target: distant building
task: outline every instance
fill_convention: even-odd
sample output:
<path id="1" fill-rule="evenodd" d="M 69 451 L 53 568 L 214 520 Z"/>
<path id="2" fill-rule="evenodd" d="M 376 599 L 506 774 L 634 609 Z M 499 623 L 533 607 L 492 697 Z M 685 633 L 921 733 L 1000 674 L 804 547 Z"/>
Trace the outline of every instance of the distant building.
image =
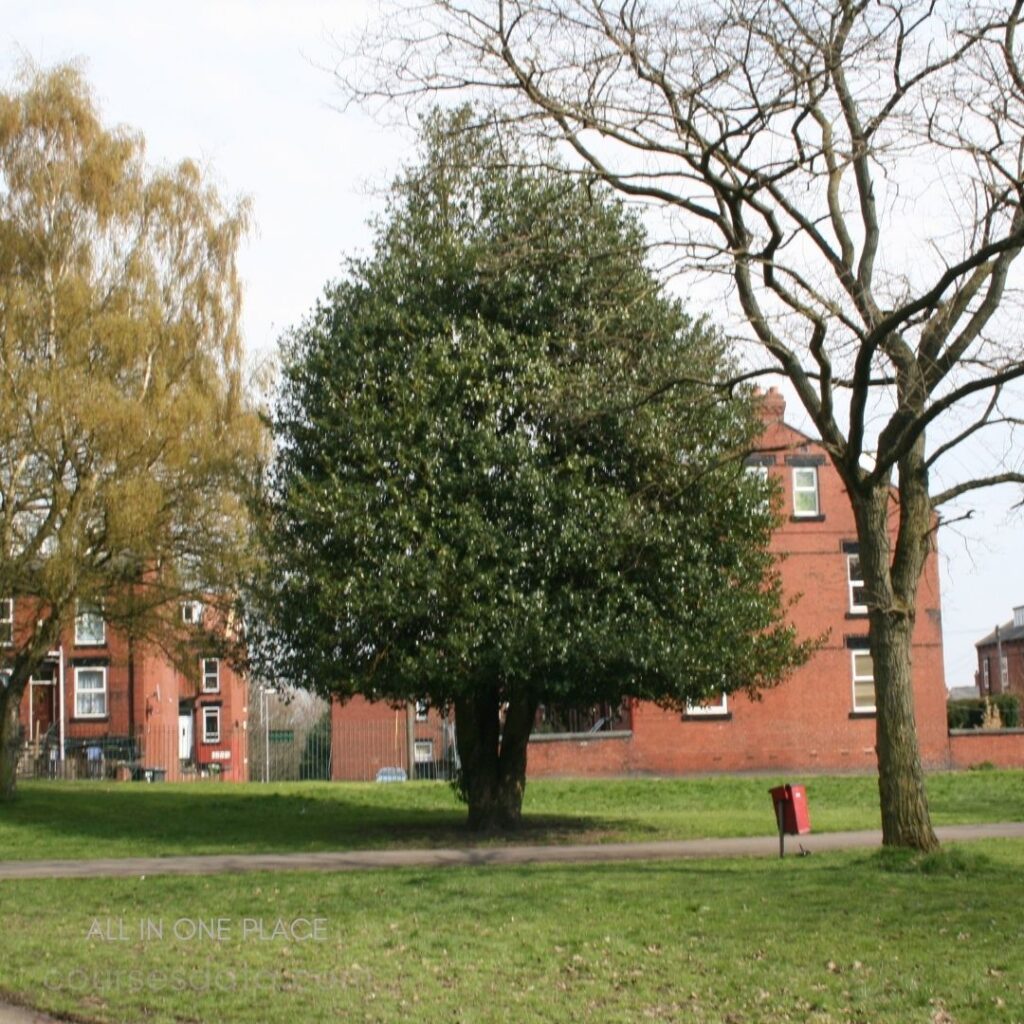
<path id="1" fill-rule="evenodd" d="M 134 642 L 108 626 L 99 607 L 81 604 L 75 620 L 26 688 L 19 710 L 23 739 L 20 767 L 23 773 L 67 777 L 124 777 L 132 772 L 172 780 L 215 777 L 241 782 L 247 777 L 245 736 L 248 711 L 246 682 L 232 666 L 204 647 L 200 625 L 203 609 L 196 601 L 179 606 L 184 625 L 197 627 L 193 669 L 186 674 L 174 666 L 168 656 L 153 644 Z M 12 649 L 21 623 L 34 613 L 30 599 L 0 598 L 0 674 L 2 678 L 4 648 Z"/>
<path id="2" fill-rule="evenodd" d="M 975 678 L 979 693 L 982 697 L 1011 693 L 1024 698 L 1024 605 L 1013 608 L 1013 618 L 1008 622 L 998 626 L 992 632 L 976 643 L 978 666 Z"/>

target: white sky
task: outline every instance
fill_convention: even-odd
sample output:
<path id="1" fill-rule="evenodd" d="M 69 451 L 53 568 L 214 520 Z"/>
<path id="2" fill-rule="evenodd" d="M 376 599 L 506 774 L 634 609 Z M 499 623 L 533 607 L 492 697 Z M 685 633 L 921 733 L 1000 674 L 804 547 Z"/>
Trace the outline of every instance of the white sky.
<path id="1" fill-rule="evenodd" d="M 23 56 L 43 66 L 81 58 L 107 122 L 127 124 L 145 134 L 150 159 L 157 164 L 192 156 L 211 169 L 223 193 L 252 197 L 256 227 L 241 256 L 246 288 L 245 333 L 250 353 L 269 352 L 283 329 L 299 320 L 341 268 L 343 258 L 368 245 L 367 218 L 380 207 L 379 195 L 409 154 L 410 138 L 387 132 L 356 111 L 341 113 L 331 106 L 338 98 L 327 67 L 338 58 L 331 36 L 342 37 L 373 13 L 374 0 L 178 0 L 174 4 L 116 0 L 5 0 L 0 28 L 0 80 L 6 87 Z M 940 536 L 947 686 L 971 685 L 976 661 L 972 644 L 997 623 L 1010 619 L 1013 604 L 1024 603 L 1024 539 L 1020 515 L 1007 512 L 1015 496 L 1008 492 L 979 498 L 974 520 Z M 791 401 L 791 421 L 802 426 Z"/>

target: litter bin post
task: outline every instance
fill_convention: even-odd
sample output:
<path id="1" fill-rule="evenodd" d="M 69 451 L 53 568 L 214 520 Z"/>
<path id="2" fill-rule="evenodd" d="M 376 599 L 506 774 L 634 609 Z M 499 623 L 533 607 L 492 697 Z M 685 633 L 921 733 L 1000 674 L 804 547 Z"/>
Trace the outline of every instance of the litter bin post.
<path id="1" fill-rule="evenodd" d="M 811 829 L 805 786 L 787 784 L 770 789 L 776 816 L 780 847 L 780 858 L 784 856 L 784 845 L 785 835 L 800 835 L 809 833 Z"/>

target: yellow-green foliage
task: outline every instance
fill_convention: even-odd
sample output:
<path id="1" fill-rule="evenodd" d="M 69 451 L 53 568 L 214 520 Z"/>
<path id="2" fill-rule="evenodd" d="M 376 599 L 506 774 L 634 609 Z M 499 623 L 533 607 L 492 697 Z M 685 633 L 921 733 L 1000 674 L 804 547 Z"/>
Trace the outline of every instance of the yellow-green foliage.
<path id="1" fill-rule="evenodd" d="M 11 662 L 13 696 L 83 598 L 104 603 L 104 617 L 140 633 L 172 641 L 177 598 L 198 592 L 228 593 L 246 548 L 245 485 L 252 480 L 265 443 L 258 418 L 247 396 L 239 325 L 240 289 L 235 256 L 249 220 L 246 202 L 224 202 L 193 162 L 153 170 L 146 165 L 141 134 L 103 125 L 90 90 L 77 67 L 65 65 L 52 70 L 24 69 L 14 90 L 0 95 L 0 594 L 39 603 L 39 615 L 18 632 Z"/>

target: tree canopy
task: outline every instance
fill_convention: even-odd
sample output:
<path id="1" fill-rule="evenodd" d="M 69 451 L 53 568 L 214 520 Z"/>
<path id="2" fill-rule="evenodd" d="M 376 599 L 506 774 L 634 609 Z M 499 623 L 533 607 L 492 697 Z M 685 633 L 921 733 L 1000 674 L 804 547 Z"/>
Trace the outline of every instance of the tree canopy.
<path id="1" fill-rule="evenodd" d="M 239 327 L 240 287 L 234 258 L 248 221 L 245 204 L 226 205 L 193 162 L 154 171 L 145 166 L 143 137 L 126 129 L 104 127 L 86 82 L 73 65 L 46 71 L 27 68 L 15 90 L 0 94 L 0 407 L 0 596 L 33 611 L 16 616 L 12 646 L 3 650 L 1 790 L 12 795 L 18 738 L 18 707 L 24 687 L 81 603 L 102 606 L 105 620 L 175 651 L 182 627 L 177 601 L 189 596 L 228 608 L 245 557 L 248 527 L 244 493 L 263 454 L 263 429 L 246 393 Z"/>
<path id="2" fill-rule="evenodd" d="M 637 220 L 602 189 L 553 172 L 524 171 L 492 133 L 467 130 L 471 113 L 462 111 L 425 121 L 421 161 L 396 182 L 370 256 L 355 262 L 283 344 L 283 376 L 273 417 L 278 456 L 269 483 L 266 566 L 254 616 L 254 653 L 276 676 L 323 691 L 398 701 L 422 698 L 453 709 L 472 823 L 513 824 L 519 815 L 529 734 L 539 702 L 576 706 L 634 696 L 677 708 L 720 692 L 770 686 L 807 653 L 782 622 L 782 599 L 767 544 L 774 517 L 761 482 L 743 473 L 741 459 L 760 429 L 750 401 L 723 401 L 688 379 L 727 375 L 732 367 L 722 340 L 708 324 L 691 320 L 647 268 L 645 236 Z"/>

